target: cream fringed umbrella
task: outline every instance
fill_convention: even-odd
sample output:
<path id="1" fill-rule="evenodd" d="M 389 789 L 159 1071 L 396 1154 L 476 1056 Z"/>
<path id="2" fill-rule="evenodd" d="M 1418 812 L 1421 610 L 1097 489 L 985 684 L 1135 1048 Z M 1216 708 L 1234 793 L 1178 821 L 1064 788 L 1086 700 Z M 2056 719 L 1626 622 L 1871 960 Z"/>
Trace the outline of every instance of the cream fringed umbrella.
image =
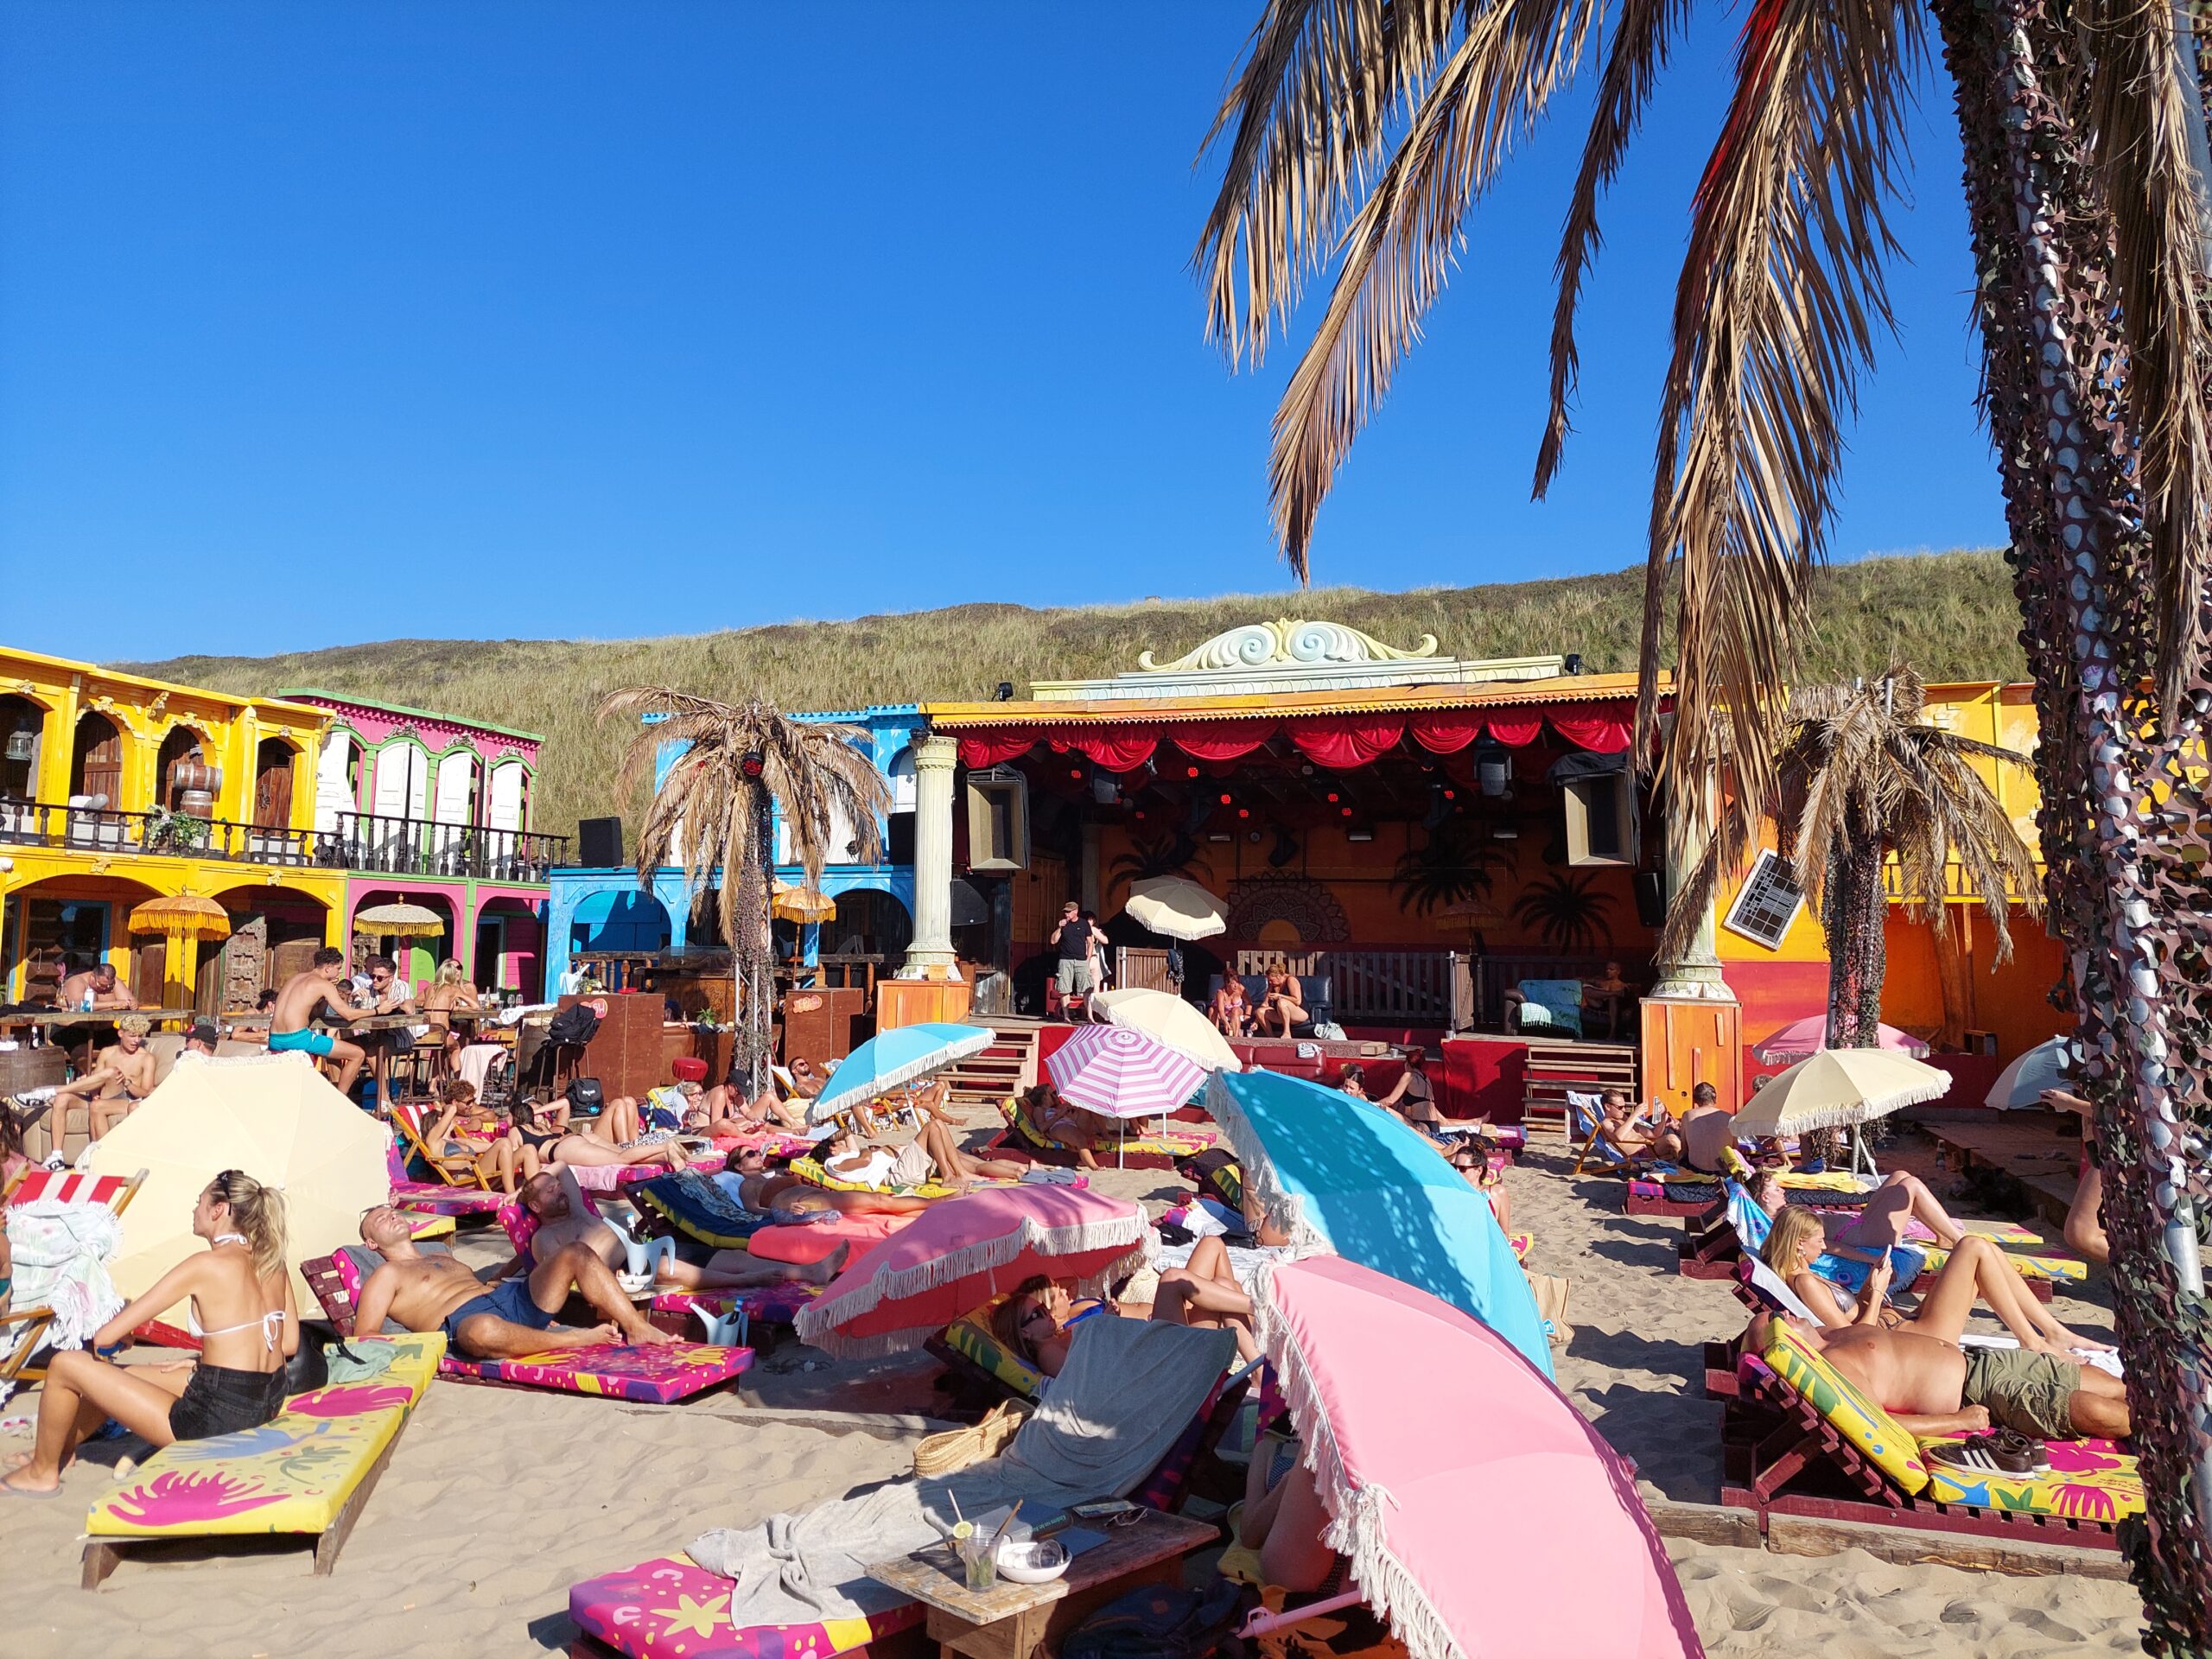
<path id="1" fill-rule="evenodd" d="M 110 1267 L 118 1288 L 126 1299 L 145 1293 L 168 1269 L 202 1245 L 191 1233 L 191 1216 L 198 1197 L 217 1173 L 232 1168 L 283 1189 L 287 1215 L 286 1260 L 294 1270 L 294 1294 L 301 1307 L 312 1311 L 316 1303 L 297 1270 L 300 1263 L 357 1242 L 360 1214 L 389 1198 L 388 1131 L 347 1101 L 302 1053 L 181 1059 L 151 1096 L 91 1148 L 91 1167 L 101 1175 L 147 1171 L 148 1179 L 124 1219 L 124 1249 Z"/>
<path id="2" fill-rule="evenodd" d="M 365 908 L 355 915 L 353 927 L 356 935 L 401 938 L 435 938 L 443 935 L 448 925 L 443 918 L 426 906 L 405 903 L 394 903 Z"/>

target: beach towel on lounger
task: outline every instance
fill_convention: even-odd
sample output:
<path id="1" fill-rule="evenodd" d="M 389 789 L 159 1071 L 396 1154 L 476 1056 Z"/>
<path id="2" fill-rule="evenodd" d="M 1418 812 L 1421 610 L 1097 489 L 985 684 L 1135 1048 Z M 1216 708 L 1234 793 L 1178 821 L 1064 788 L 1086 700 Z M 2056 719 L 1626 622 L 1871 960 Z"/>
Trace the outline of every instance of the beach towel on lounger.
<path id="1" fill-rule="evenodd" d="M 1065 1365 L 1046 1400 L 1004 1454 L 943 1479 L 894 1481 L 860 1497 L 835 1500 L 800 1515 L 777 1514 L 758 1527 L 709 1531 L 690 1545 L 690 1560 L 734 1585 L 722 1622 L 737 1628 L 861 1618 L 895 1606 L 906 1599 L 867 1577 L 866 1567 L 941 1541 L 955 1523 L 949 1491 L 964 1514 L 978 1515 L 1018 1498 L 1040 1516 L 1086 1499 L 1134 1490 L 1182 1435 L 1236 1354 L 1229 1332 L 1108 1317 L 1084 1321 L 1077 1329 Z"/>
<path id="2" fill-rule="evenodd" d="M 1772 1226 L 1771 1218 L 1738 1183 L 1727 1182 L 1728 1213 L 1745 1255 L 1758 1255 Z M 1814 1259 L 1814 1272 L 1855 1294 L 1863 1290 L 1871 1271 L 1871 1263 L 1839 1255 L 1829 1251 Z M 1899 1244 L 1889 1251 L 1893 1274 L 1893 1291 L 1907 1291 L 1928 1265 L 1927 1254 L 1912 1246 Z"/>

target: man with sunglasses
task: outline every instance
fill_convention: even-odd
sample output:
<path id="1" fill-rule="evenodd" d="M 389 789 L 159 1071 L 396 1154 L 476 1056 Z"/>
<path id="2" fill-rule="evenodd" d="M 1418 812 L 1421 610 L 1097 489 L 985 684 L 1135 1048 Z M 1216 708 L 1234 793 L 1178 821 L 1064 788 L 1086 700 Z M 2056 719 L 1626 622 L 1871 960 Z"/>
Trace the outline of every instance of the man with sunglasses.
<path id="1" fill-rule="evenodd" d="M 410 985 L 397 977 L 397 964 L 391 957 L 375 955 L 365 963 L 369 983 L 365 1013 L 369 1016 L 413 1015 L 421 1013 Z M 412 1048 L 412 1035 L 401 1027 L 363 1033 L 362 1042 L 372 1060 L 374 1093 L 378 1101 L 390 1100 L 389 1079 L 392 1058 Z"/>

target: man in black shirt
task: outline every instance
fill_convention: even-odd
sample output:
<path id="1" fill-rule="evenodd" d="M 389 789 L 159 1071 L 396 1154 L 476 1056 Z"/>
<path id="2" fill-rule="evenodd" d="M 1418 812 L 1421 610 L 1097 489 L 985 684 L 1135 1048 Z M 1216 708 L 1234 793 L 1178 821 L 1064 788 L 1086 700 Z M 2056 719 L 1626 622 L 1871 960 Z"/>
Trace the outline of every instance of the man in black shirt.
<path id="1" fill-rule="evenodd" d="M 1096 975 L 1092 957 L 1095 927 L 1083 918 L 1078 902 L 1071 899 L 1063 907 L 1060 923 L 1053 937 L 1058 958 L 1057 985 L 1063 1001 L 1064 1014 L 1067 999 L 1077 995 L 1088 995 L 1096 987 Z"/>

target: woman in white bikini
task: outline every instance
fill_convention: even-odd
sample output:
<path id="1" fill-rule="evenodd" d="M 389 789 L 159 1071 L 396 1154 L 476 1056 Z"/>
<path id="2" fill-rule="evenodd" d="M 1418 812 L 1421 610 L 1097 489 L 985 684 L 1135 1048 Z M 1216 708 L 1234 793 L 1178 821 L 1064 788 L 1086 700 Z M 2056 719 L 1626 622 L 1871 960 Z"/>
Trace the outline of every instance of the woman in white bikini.
<path id="1" fill-rule="evenodd" d="M 288 1360 L 298 1349 L 299 1327 L 285 1253 L 284 1206 L 281 1193 L 238 1170 L 217 1175 L 195 1205 L 192 1231 L 210 1247 L 180 1263 L 94 1333 L 94 1349 L 118 1344 L 139 1327 L 188 1297 L 204 1342 L 199 1362 L 124 1367 L 75 1349 L 54 1354 L 41 1393 L 33 1451 L 18 1458 L 0 1480 L 0 1497 L 53 1497 L 78 1446 L 111 1417 L 158 1447 L 257 1427 L 273 1418 L 283 1405 Z"/>

